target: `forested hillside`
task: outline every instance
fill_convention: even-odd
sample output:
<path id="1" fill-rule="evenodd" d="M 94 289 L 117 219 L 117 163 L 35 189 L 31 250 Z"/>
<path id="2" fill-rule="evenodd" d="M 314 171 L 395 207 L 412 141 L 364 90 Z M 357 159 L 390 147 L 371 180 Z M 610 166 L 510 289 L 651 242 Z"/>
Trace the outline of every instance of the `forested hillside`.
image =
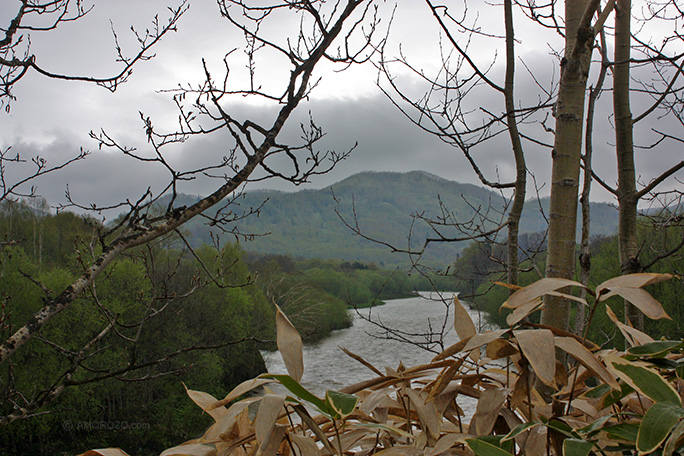
<path id="1" fill-rule="evenodd" d="M 676 274 L 677 278 L 650 286 L 647 291 L 663 305 L 671 319 L 657 320 L 646 319 L 646 331 L 652 338 L 684 339 L 684 331 L 681 326 L 684 316 L 679 296 L 684 292 L 684 284 L 680 278 L 684 268 L 684 258 L 679 250 L 684 238 L 684 228 L 677 223 L 678 217 L 668 217 L 673 224 L 666 223 L 652 211 L 651 216 L 640 218 L 639 243 L 643 250 L 643 265 L 648 273 Z M 506 327 L 506 317 L 512 310 L 501 308 L 501 304 L 508 298 L 509 290 L 494 283 L 502 280 L 503 272 L 501 265 L 492 259 L 502 254 L 494 247 L 481 243 L 470 243 L 452 269 L 456 275 L 456 287 L 469 302 L 486 313 L 489 319 L 502 327 Z M 589 278 L 589 286 L 594 287 L 607 280 L 621 275 L 617 235 L 594 237 L 590 245 L 591 257 L 591 272 Z M 624 339 L 605 312 L 597 312 L 593 315 L 588 337 L 602 346 L 620 348 L 624 346 Z M 524 270 L 520 276 L 520 286 L 527 286 L 540 279 L 540 272 L 544 270 L 545 255 L 536 258 L 535 264 L 527 260 L 520 265 Z M 624 307 L 622 298 L 610 298 L 608 303 L 619 318 L 624 318 Z M 571 320 L 576 328 L 575 318 L 578 306 L 572 306 Z"/>
<path id="2" fill-rule="evenodd" d="M 218 248 L 204 244 L 190 250 L 177 236 L 170 236 L 147 248 L 135 250 L 115 262 L 106 274 L 73 304 L 72 312 L 59 314 L 40 334 L 40 342 L 18 350 L 15 362 L 4 365 L 0 387 L 0 419 L 11 416 L 17 407 L 39 406 L 37 415 L 0 429 L 1 455 L 54 454 L 105 445 L 118 445 L 141 449 L 140 454 L 156 454 L 171 443 L 188 439 L 208 426 L 210 421 L 188 401 L 183 385 L 221 396 L 235 385 L 266 370 L 259 350 L 274 348 L 274 303 L 279 305 L 306 339 L 314 341 L 351 324 L 349 306 L 363 307 L 387 299 L 411 295 L 412 290 L 429 288 L 429 282 L 419 275 L 409 276 L 406 271 L 380 268 L 377 264 L 328 259 L 299 259 L 278 255 L 246 255 L 239 245 L 229 242 Z M 68 212 L 50 214 L 44 201 L 34 200 L 29 203 L 5 203 L 0 209 L 0 334 L 6 337 L 43 305 L 45 298 L 69 283 L 83 270 L 84 259 L 101 250 L 94 230 L 100 222 Z M 452 279 L 433 277 L 444 289 L 455 286 Z M 50 399 L 64 386 L 64 393 L 55 400 Z"/>
<path id="3" fill-rule="evenodd" d="M 382 266 L 409 265 L 407 255 L 392 252 L 388 247 L 356 236 L 343 222 L 336 211 L 352 226 L 356 223 L 364 235 L 403 249 L 407 248 L 410 234 L 413 248 L 419 249 L 427 237 L 435 237 L 434 231 L 424 222 L 411 216 L 418 215 L 437 220 L 446 217 L 451 221 L 466 222 L 474 217 L 476 210 L 489 211 L 490 222 L 485 222 L 484 226 L 494 227 L 495 221 L 506 221 L 501 213 L 505 202 L 499 194 L 482 187 L 450 181 L 424 172 L 416 171 L 407 173 L 373 172 L 360 173 L 321 190 L 304 190 L 293 193 L 269 191 L 250 191 L 238 198 L 237 202 L 244 213 L 259 208 L 259 213 L 228 227 L 238 229 L 243 234 L 256 236 L 248 241 L 240 237 L 243 248 L 248 252 L 285 255 L 307 258 L 335 258 L 350 261 L 374 262 Z M 452 263 L 468 242 L 434 244 L 429 246 L 422 259 L 422 263 L 444 267 Z M 521 233 L 532 233 L 546 230 L 548 222 L 543 214 L 548 212 L 548 198 L 540 202 L 531 201 L 526 205 L 521 226 Z M 592 227 L 594 235 L 614 234 L 617 224 L 617 211 L 606 203 L 593 203 L 592 209 L 596 215 Z M 210 229 L 199 219 L 185 225 L 196 243 L 211 242 Z M 195 199 L 186 195 L 178 204 L 191 204 Z M 455 229 L 443 227 L 445 235 L 459 235 Z"/>
<path id="4" fill-rule="evenodd" d="M 203 387 L 218 394 L 265 369 L 256 340 L 273 338 L 273 309 L 260 289 L 252 284 L 239 247 L 228 245 L 220 251 L 207 246 L 197 249 L 193 257 L 171 238 L 146 249 L 139 249 L 118 260 L 87 293 L 75 301 L 71 312 L 60 314 L 40 332 L 40 343 L 21 348 L 12 363 L 4 364 L 0 389 L 0 416 L 9 417 L 17 408 L 43 405 L 34 416 L 1 428 L 2 454 L 54 454 L 108 444 L 126 444 L 150 453 L 180 439 L 188 439 L 208 425 L 207 419 L 187 404 L 183 382 L 190 387 Z M 4 241 L 0 253 L 0 303 L 0 332 L 5 338 L 42 306 L 45 298 L 69 283 L 82 271 L 83 260 L 99 250 L 98 241 L 92 234 L 96 221 L 69 213 L 50 215 L 23 204 L 5 204 L 0 212 L 0 232 Z M 221 280 L 213 283 L 208 271 Z M 200 347 L 215 347 L 210 352 Z"/>

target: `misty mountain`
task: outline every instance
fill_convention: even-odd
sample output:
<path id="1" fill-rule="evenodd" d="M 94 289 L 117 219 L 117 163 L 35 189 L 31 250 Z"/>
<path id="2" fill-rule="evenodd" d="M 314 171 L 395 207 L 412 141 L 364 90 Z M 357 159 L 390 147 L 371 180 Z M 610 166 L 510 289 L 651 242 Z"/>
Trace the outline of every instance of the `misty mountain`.
<path id="1" fill-rule="evenodd" d="M 373 242 L 355 234 L 345 225 L 340 216 L 350 225 L 358 226 L 363 235 L 392 245 L 399 249 L 409 248 L 419 249 L 427 237 L 435 237 L 435 233 L 419 216 L 434 219 L 448 219 L 479 224 L 486 228 L 494 227 L 502 219 L 501 212 L 505 202 L 500 194 L 478 186 L 450 181 L 425 172 L 416 171 L 407 173 L 367 172 L 354 175 L 326 188 L 317 190 L 303 190 L 292 193 L 272 191 L 251 191 L 236 198 L 231 208 L 233 215 L 258 209 L 258 213 L 227 227 L 246 235 L 254 235 L 250 240 L 237 236 L 243 248 L 250 252 L 278 254 L 309 258 L 337 258 L 352 261 L 375 262 L 383 266 L 405 265 L 409 262 L 406 254 L 394 252 L 387 246 Z M 442 266 L 453 262 L 468 241 L 451 243 L 432 243 L 426 250 L 422 259 L 425 263 Z M 521 223 L 521 234 L 545 231 L 547 222 L 539 207 L 548 213 L 548 199 L 528 202 Z M 592 234 L 613 234 L 617 226 L 617 211 L 612 205 L 594 202 Z M 199 218 L 185 225 L 183 229 L 191 234 L 194 243 L 211 242 L 211 232 L 218 234 L 219 230 L 207 226 L 205 219 Z M 444 227 L 443 235 L 461 239 L 464 235 L 452 228 Z M 475 216 L 476 210 L 487 211 L 490 220 L 484 222 Z M 176 205 L 192 204 L 194 197 L 184 196 Z M 222 233 L 224 241 L 235 240 Z"/>

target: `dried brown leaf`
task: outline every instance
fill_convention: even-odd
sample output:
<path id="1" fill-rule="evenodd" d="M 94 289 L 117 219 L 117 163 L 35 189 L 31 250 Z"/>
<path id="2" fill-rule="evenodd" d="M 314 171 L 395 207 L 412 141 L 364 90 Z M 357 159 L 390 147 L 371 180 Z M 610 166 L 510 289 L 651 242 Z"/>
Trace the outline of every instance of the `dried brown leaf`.
<path id="1" fill-rule="evenodd" d="M 568 374 L 566 369 L 565 364 L 556 359 L 555 364 L 556 364 L 555 371 L 554 380 L 556 384 L 562 387 L 568 384 Z"/>
<path id="2" fill-rule="evenodd" d="M 254 378 L 243 382 L 232 390 L 225 398 L 221 400 L 214 403 L 210 408 L 222 407 L 232 402 L 241 396 L 252 390 L 257 388 L 265 384 L 272 383 L 275 381 L 271 379 Z"/>
<path id="3" fill-rule="evenodd" d="M 215 397 L 207 393 L 188 389 L 186 385 L 183 385 L 189 397 L 201 408 L 213 418 L 215 422 L 219 421 L 227 413 L 227 409 L 224 407 L 216 407 L 215 405 L 218 401 Z"/>
<path id="4" fill-rule="evenodd" d="M 619 385 L 616 379 L 595 356 L 574 338 L 564 337 L 555 337 L 555 345 L 572 356 L 585 367 L 596 375 L 612 388 L 616 390 L 620 389 Z"/>
<path id="5" fill-rule="evenodd" d="M 233 431 L 237 420 L 249 405 L 260 400 L 261 400 L 260 396 L 254 398 L 246 399 L 235 403 L 230 406 L 226 415 L 208 429 L 202 437 L 202 441 L 210 442 L 220 437 L 225 437 Z"/>
<path id="6" fill-rule="evenodd" d="M 461 340 L 469 338 L 477 334 L 477 331 L 474 323 L 468 312 L 459 300 L 457 296 L 454 296 L 454 328 L 456 332 Z"/>
<path id="7" fill-rule="evenodd" d="M 402 393 L 409 397 L 413 406 L 418 414 L 423 428 L 431 438 L 435 440 L 439 437 L 441 429 L 441 417 L 437 413 L 435 406 L 433 402 L 427 403 L 425 399 L 416 391 L 410 388 L 401 388 Z"/>
<path id="8" fill-rule="evenodd" d="M 522 289 L 523 287 L 519 285 L 511 284 L 506 283 L 498 281 L 494 281 L 493 283 L 498 286 L 500 286 L 516 291 Z"/>
<path id="9" fill-rule="evenodd" d="M 528 412 L 527 408 L 523 408 L 523 406 L 528 400 L 530 392 L 530 384 L 531 380 L 530 377 L 529 366 L 525 365 L 517 378 L 511 397 L 511 409 L 520 409 L 526 413 Z M 529 421 L 533 418 L 527 417 Z"/>
<path id="10" fill-rule="evenodd" d="M 574 301 L 583 305 L 588 306 L 588 305 L 587 301 L 583 298 L 569 294 L 555 291 L 553 291 L 546 294 L 559 297 L 572 301 Z"/>
<path id="11" fill-rule="evenodd" d="M 487 357 L 493 360 L 499 359 L 511 356 L 518 353 L 518 349 L 507 340 L 505 339 L 496 339 L 488 344 L 486 351 Z"/>
<path id="12" fill-rule="evenodd" d="M 432 450 L 431 455 L 438 455 L 442 454 L 446 452 L 453 447 L 458 443 L 465 444 L 465 438 L 472 437 L 467 434 L 456 434 L 450 433 L 441 437 L 435 445 Z"/>
<path id="13" fill-rule="evenodd" d="M 161 456 L 216 456 L 217 454 L 216 450 L 213 446 L 198 444 L 192 443 L 194 444 L 185 444 L 174 447 L 166 450 L 159 455 Z"/>
<path id="14" fill-rule="evenodd" d="M 526 441 L 523 454 L 530 455 L 543 455 L 547 454 L 547 428 L 544 426 L 537 426 L 530 430 Z"/>
<path id="15" fill-rule="evenodd" d="M 432 362 L 442 360 L 462 351 L 466 344 L 469 342 L 470 338 L 466 338 L 468 339 L 463 339 L 452 345 L 447 348 L 432 359 Z"/>
<path id="16" fill-rule="evenodd" d="M 344 353 L 357 361 L 371 370 L 378 375 L 381 376 L 383 375 L 381 371 L 376 368 L 371 364 L 359 355 L 355 354 L 344 347 L 339 347 Z"/>
<path id="17" fill-rule="evenodd" d="M 304 424 L 315 434 L 318 439 L 324 446 L 329 453 L 335 454 L 336 452 L 330 443 L 325 434 L 308 412 L 305 407 L 300 404 L 297 404 L 292 407 L 299 416 Z"/>
<path id="18" fill-rule="evenodd" d="M 90 450 L 78 456 L 130 456 L 125 452 L 118 448 L 109 448 L 105 449 Z"/>
<path id="19" fill-rule="evenodd" d="M 359 405 L 359 409 L 363 414 L 369 415 L 378 407 L 386 407 L 392 405 L 392 406 L 396 405 L 395 401 L 389 396 L 395 392 L 394 388 L 386 387 L 388 388 L 382 388 L 372 392 L 361 401 Z"/>
<path id="20" fill-rule="evenodd" d="M 424 451 L 419 449 L 412 446 L 402 445 L 396 445 L 378 452 L 374 453 L 374 456 L 424 456 Z"/>
<path id="21" fill-rule="evenodd" d="M 598 350 L 600 347 L 591 341 L 585 340 L 579 336 L 571 332 L 550 326 L 541 324 L 536 324 L 527 322 L 525 325 L 527 327 L 545 329 L 550 330 L 555 336 L 564 337 L 568 337 L 573 338 L 583 345 L 588 349 L 592 351 Z"/>
<path id="22" fill-rule="evenodd" d="M 381 376 L 379 377 L 363 381 L 343 388 L 338 391 L 349 394 L 353 394 L 365 389 L 369 389 L 382 385 L 398 381 L 402 381 L 398 377 L 394 376 Z"/>
<path id="23" fill-rule="evenodd" d="M 610 292 L 602 296 L 600 300 L 603 301 L 613 296 L 618 295 L 625 299 L 638 308 L 648 317 L 655 320 L 660 319 L 671 319 L 659 302 L 655 299 L 646 291 L 640 288 L 622 287 L 612 287 Z"/>
<path id="24" fill-rule="evenodd" d="M 348 452 L 358 444 L 362 440 L 370 437 L 374 443 L 376 436 L 374 435 L 369 435 L 368 431 L 363 429 L 349 429 L 340 436 L 339 441 L 339 445 L 341 448 L 343 454 L 349 454 Z"/>
<path id="25" fill-rule="evenodd" d="M 289 375 L 299 383 L 303 375 L 303 348 L 301 336 L 280 308 L 275 303 L 276 312 L 277 345 L 287 369 Z"/>
<path id="26" fill-rule="evenodd" d="M 426 401 L 428 402 L 441 393 L 459 371 L 465 360 L 465 358 L 461 358 L 450 365 L 447 369 L 442 371 L 437 377 L 428 387 L 429 392 Z"/>
<path id="27" fill-rule="evenodd" d="M 645 286 L 672 279 L 674 276 L 670 274 L 646 273 L 639 273 L 635 274 L 630 274 L 612 278 L 602 283 L 596 287 L 596 293 L 600 299 L 604 293 L 609 293 L 614 288 L 622 287 L 635 288 L 641 288 Z"/>
<path id="28" fill-rule="evenodd" d="M 544 278 L 513 293 L 502 306 L 506 308 L 516 308 L 529 303 L 546 294 L 568 286 L 575 286 L 584 287 L 581 283 L 567 279 L 557 278 Z"/>
<path id="29" fill-rule="evenodd" d="M 235 429 L 238 436 L 244 436 L 255 432 L 253 424 L 249 416 L 250 413 L 249 408 L 245 408 L 237 417 L 235 423 Z"/>
<path id="30" fill-rule="evenodd" d="M 269 445 L 269 441 L 273 433 L 276 426 L 276 422 L 282 413 L 285 400 L 284 396 L 273 394 L 266 394 L 261 400 L 255 420 L 255 424 L 256 436 L 260 446 L 263 448 Z"/>
<path id="31" fill-rule="evenodd" d="M 631 326 L 620 321 L 609 306 L 605 306 L 606 312 L 611 321 L 616 325 L 623 335 L 628 343 L 632 346 L 642 345 L 654 341 L 651 337 Z"/>
<path id="32" fill-rule="evenodd" d="M 476 436 L 489 435 L 493 428 L 497 418 L 510 392 L 510 389 L 500 388 L 492 388 L 482 392 L 474 415 L 471 420 L 469 433 Z"/>
<path id="33" fill-rule="evenodd" d="M 510 330 L 507 329 L 499 329 L 501 330 L 489 331 L 484 333 L 478 334 L 469 339 L 461 351 L 467 352 L 488 344 L 493 341 L 499 338 L 504 334 Z"/>
<path id="34" fill-rule="evenodd" d="M 519 330 L 513 331 L 515 338 L 528 361 L 539 379 L 548 386 L 555 387 L 555 359 L 554 335 L 551 331 L 542 329 L 535 329 L 533 330 Z"/>
<path id="35" fill-rule="evenodd" d="M 320 450 L 314 440 L 296 433 L 290 433 L 289 437 L 298 448 L 302 456 L 320 456 L 321 454 Z"/>
<path id="36" fill-rule="evenodd" d="M 284 425 L 276 424 L 265 446 L 259 448 L 258 456 L 276 456 L 280 454 L 279 449 L 280 449 L 286 434 L 287 434 L 288 426 Z"/>
<path id="37" fill-rule="evenodd" d="M 529 302 L 521 305 L 515 308 L 506 318 L 506 323 L 511 327 L 515 325 L 524 319 L 531 314 L 540 309 L 543 308 L 543 297 L 537 297 Z"/>

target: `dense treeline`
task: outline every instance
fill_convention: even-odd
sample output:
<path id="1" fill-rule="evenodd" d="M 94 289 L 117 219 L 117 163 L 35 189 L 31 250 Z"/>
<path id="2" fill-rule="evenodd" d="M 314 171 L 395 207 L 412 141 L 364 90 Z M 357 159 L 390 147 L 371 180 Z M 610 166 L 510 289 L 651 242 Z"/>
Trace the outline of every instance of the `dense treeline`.
<path id="1" fill-rule="evenodd" d="M 289 276 L 290 280 L 322 290 L 344 302 L 349 307 L 366 307 L 380 304 L 385 300 L 412 296 L 417 291 L 438 289 L 447 291 L 456 289 L 453 278 L 435 274 L 413 273 L 400 269 L 384 269 L 374 263 L 354 262 L 332 259 L 295 259 L 290 256 L 248 254 L 249 268 L 272 281 L 272 277 L 284 274 Z"/>
<path id="2" fill-rule="evenodd" d="M 221 395 L 238 383 L 266 370 L 257 343 L 252 338 L 271 339 L 273 335 L 273 308 L 259 288 L 253 284 L 239 248 L 231 244 L 219 251 L 208 246 L 197 249 L 194 256 L 181 249 L 170 239 L 132 253 L 116 262 L 88 293 L 74 302 L 70 311 L 58 315 L 42 332 L 37 341 L 22 348 L 12 362 L 2 366 L 0 388 L 2 415 L 6 416 L 27 399 L 41 397 L 51 384 L 68 375 L 74 356 L 110 322 L 116 320 L 115 330 L 107 333 L 87 353 L 87 357 L 69 380 L 64 395 L 32 417 L 12 423 L 0 429 L 0 446 L 5 454 L 65 454 L 94 447 L 122 445 L 136 450 L 138 454 L 152 454 L 179 441 L 191 438 L 211 423 L 187 398 L 183 385 Z M 2 316 L 0 329 L 5 338 L 42 306 L 44 295 L 70 284 L 80 271 L 80 258 L 97 248 L 90 236 L 93 221 L 68 213 L 48 215 L 28 206 L 16 204 L 3 209 L 0 224 L 4 245 L 0 253 Z M 133 357 L 138 365 L 161 360 L 148 366 L 125 372 Z M 207 346 L 218 346 L 211 350 L 195 350 Z"/>
<path id="3" fill-rule="evenodd" d="M 643 272 L 676 274 L 675 279 L 647 287 L 650 294 L 664 306 L 672 320 L 646 320 L 646 333 L 655 339 L 663 337 L 670 339 L 684 338 L 684 330 L 681 326 L 684 316 L 678 297 L 684 293 L 684 283 L 681 276 L 684 271 L 684 253 L 678 249 L 684 238 L 684 227 L 678 224 L 655 223 L 644 218 L 639 231 L 639 242 L 642 249 L 642 263 L 647 269 Z M 454 267 L 458 289 L 464 296 L 469 295 L 474 306 L 486 313 L 489 319 L 499 325 L 504 326 L 508 312 L 500 307 L 509 294 L 509 290 L 492 282 L 505 280 L 500 263 L 495 259 L 502 254 L 489 244 L 472 243 L 463 252 Z M 608 279 L 621 275 L 617 236 L 595 236 L 591 243 L 591 271 L 588 285 L 593 288 Z M 592 319 L 588 335 L 589 339 L 606 346 L 623 348 L 623 339 L 605 312 L 597 312 Z M 529 261 L 521 263 L 520 286 L 525 286 L 540 279 L 544 270 L 545 258 L 540 256 L 534 264 Z M 619 318 L 623 318 L 623 301 L 613 297 L 608 303 Z M 575 321 L 573 313 L 571 321 Z"/>
<path id="4" fill-rule="evenodd" d="M 205 245 L 190 251 L 178 237 L 172 237 L 133 252 L 116 262 L 100 280 L 65 313 L 57 316 L 41 333 L 39 340 L 24 347 L 0 372 L 0 413 L 5 417 L 25 401 L 18 392 L 38 397 L 69 371 L 71 357 L 115 319 L 117 329 L 98 340 L 60 398 L 29 419 L 17 421 L 0 429 L 0 454 L 57 454 L 113 445 L 125 447 L 138 454 L 152 454 L 179 441 L 191 439 L 211 423 L 188 398 L 183 386 L 221 396 L 238 383 L 266 370 L 259 349 L 273 348 L 274 302 L 282 308 L 305 338 L 312 341 L 351 324 L 350 307 L 361 307 L 411 295 L 412 290 L 432 289 L 432 285 L 453 290 L 453 278 L 428 278 L 416 273 L 383 269 L 374 264 L 338 260 L 294 259 L 283 255 L 247 256 L 238 244 L 229 244 L 219 249 Z M 6 337 L 42 306 L 45 294 L 63 288 L 82 272 L 83 258 L 98 252 L 98 241 L 93 235 L 97 221 L 70 213 L 50 214 L 42 201 L 8 204 L 0 209 L 0 302 L 0 332 Z M 129 365 L 133 356 L 138 364 L 160 359 L 164 362 L 116 375 L 104 375 Z M 200 347 L 216 347 L 209 350 L 194 350 Z"/>

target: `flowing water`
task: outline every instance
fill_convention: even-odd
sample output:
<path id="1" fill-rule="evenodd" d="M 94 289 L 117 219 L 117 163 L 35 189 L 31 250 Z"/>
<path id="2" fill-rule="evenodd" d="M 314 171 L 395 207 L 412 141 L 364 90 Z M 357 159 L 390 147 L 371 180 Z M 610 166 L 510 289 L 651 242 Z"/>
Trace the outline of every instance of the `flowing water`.
<path id="1" fill-rule="evenodd" d="M 304 366 L 303 385 L 312 392 L 320 397 L 328 390 L 338 390 L 346 386 L 378 376 L 369 369 L 342 352 L 339 347 L 343 347 L 363 358 L 384 373 L 385 366 L 396 369 L 400 361 L 408 367 L 428 362 L 436 355 L 414 345 L 387 338 L 387 331 L 371 322 L 380 323 L 386 327 L 400 330 L 405 334 L 422 334 L 430 331 L 439 333 L 442 328 L 446 311 L 446 307 L 440 296 L 447 300 L 453 299 L 453 293 L 421 293 L 420 296 L 405 299 L 389 300 L 386 304 L 369 309 L 360 309 L 361 316 L 354 314 L 353 325 L 349 328 L 336 331 L 318 343 L 305 345 L 303 350 Z M 264 356 L 269 372 L 277 374 L 288 373 L 279 352 L 264 352 Z M 458 337 L 453 329 L 453 315 L 451 311 L 447 317 L 444 341 L 446 347 L 458 341 Z M 475 310 L 468 311 L 477 328 L 483 327 L 484 321 Z M 474 412 L 474 403 L 461 405 L 468 416 Z M 425 338 L 411 337 L 414 341 L 425 342 Z M 432 348 L 438 352 L 442 350 L 438 346 Z"/>

